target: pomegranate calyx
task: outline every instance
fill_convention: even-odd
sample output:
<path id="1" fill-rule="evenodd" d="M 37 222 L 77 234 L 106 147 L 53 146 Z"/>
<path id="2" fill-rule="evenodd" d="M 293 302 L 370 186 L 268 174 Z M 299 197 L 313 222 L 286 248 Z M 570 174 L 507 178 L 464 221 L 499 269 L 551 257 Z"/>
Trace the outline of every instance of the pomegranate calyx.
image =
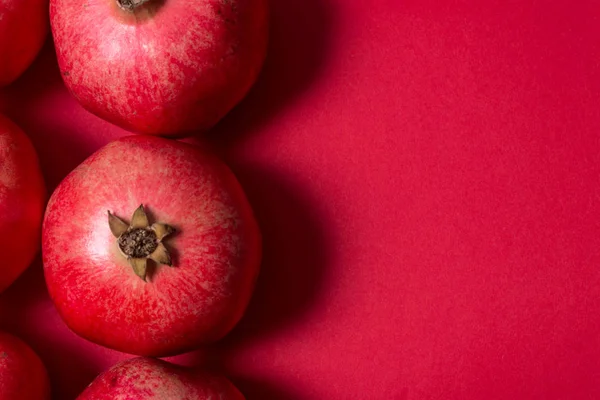
<path id="1" fill-rule="evenodd" d="M 119 7 L 126 11 L 130 12 L 134 12 L 136 8 L 141 6 L 151 0 L 117 0 Z"/>
<path id="2" fill-rule="evenodd" d="M 134 211 L 130 225 L 108 211 L 108 221 L 111 232 L 117 239 L 117 245 L 122 255 L 126 257 L 135 274 L 146 282 L 147 264 L 149 258 L 159 264 L 172 266 L 172 260 L 169 252 L 162 242 L 164 238 L 173 233 L 175 229 L 169 225 L 161 223 L 150 224 L 142 204 Z"/>

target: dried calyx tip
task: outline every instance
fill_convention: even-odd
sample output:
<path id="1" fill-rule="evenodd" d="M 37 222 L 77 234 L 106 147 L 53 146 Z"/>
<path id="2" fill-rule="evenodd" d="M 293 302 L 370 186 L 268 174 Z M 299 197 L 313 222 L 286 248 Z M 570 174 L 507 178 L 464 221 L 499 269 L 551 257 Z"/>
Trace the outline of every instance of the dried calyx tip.
<path id="1" fill-rule="evenodd" d="M 117 0 L 117 2 L 120 8 L 127 11 L 132 12 L 137 8 L 151 0 Z"/>
<path id="2" fill-rule="evenodd" d="M 119 246 L 125 255 L 129 257 L 133 257 L 137 258 L 142 257 L 147 257 L 155 250 L 158 245 L 157 237 L 153 230 L 149 228 L 135 228 L 127 231 L 118 238 L 118 242 Z"/>
<path id="3" fill-rule="evenodd" d="M 169 252 L 162 243 L 163 238 L 173 233 L 175 229 L 169 225 L 160 223 L 149 224 L 148 218 L 142 204 L 134 212 L 129 225 L 108 211 L 108 220 L 110 229 L 112 233 L 117 239 L 117 243 L 121 252 L 128 260 L 134 271 L 141 279 L 146 280 L 147 259 L 150 259 L 159 264 L 172 265 L 172 261 Z"/>

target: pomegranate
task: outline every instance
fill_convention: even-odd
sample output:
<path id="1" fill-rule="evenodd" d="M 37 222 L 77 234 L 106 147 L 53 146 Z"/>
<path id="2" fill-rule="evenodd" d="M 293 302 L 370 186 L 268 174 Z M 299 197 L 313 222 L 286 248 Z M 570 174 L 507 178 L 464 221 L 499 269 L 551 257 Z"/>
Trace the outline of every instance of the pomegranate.
<path id="1" fill-rule="evenodd" d="M 46 196 L 45 186 L 36 152 L 26 134 L 6 117 L 0 115 L 0 239 L 2 254 L 2 262 L 0 266 L 0 292 L 7 288 L 32 262 L 39 249 L 41 228 Z"/>
<path id="2" fill-rule="evenodd" d="M 261 258 L 261 238 L 258 226 L 242 189 L 231 171 L 214 156 L 192 145 L 156 137 L 138 135 L 114 141 L 93 154 L 62 181 L 49 200 L 43 227 L 42 246 L 45 276 L 50 295 L 66 324 L 76 333 L 96 343 L 127 353 L 150 356 L 174 355 L 218 339 L 227 333 L 241 317 L 252 293 Z"/>
<path id="3" fill-rule="evenodd" d="M 31 348 L 18 338 L 4 332 L 0 332 L 0 400 L 37 400 L 50 399 L 50 385 L 46 370 L 42 362 Z"/>
<path id="4" fill-rule="evenodd" d="M 215 124 L 243 98 L 256 79 L 264 61 L 268 39 L 268 0 L 88 0 L 84 1 L 50 0 L 50 20 L 59 64 L 65 83 L 77 100 L 88 110 L 104 119 L 133 132 L 155 135 L 182 136 L 196 130 L 206 130 Z"/>
<path id="5" fill-rule="evenodd" d="M 175 365 L 161 360 L 141 357 L 121 362 L 98 376 L 84 391 L 76 400 L 111 400 L 115 399 L 156 400 L 208 400 L 212 399 L 229 400 L 244 400 L 244 396 L 240 393 L 230 381 L 223 377 L 199 370 Z"/>
<path id="6" fill-rule="evenodd" d="M 1 0 L 0 5 L 0 86 L 5 86 L 13 81 L 22 74 L 33 61 L 43 45 L 48 32 L 48 0 Z"/>

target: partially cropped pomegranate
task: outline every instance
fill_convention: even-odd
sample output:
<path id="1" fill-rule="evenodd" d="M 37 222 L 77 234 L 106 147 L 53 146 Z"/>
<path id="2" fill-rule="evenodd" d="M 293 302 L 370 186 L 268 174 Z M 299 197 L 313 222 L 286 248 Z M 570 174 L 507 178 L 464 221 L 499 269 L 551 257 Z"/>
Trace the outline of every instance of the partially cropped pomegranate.
<path id="1" fill-rule="evenodd" d="M 41 228 L 46 196 L 46 191 L 36 152 L 28 138 L 23 131 L 7 118 L 0 114 L 0 250 L 2 254 L 2 260 L 0 264 L 0 292 L 7 288 L 32 262 L 39 249 Z"/>
<path id="2" fill-rule="evenodd" d="M 256 79 L 264 61 L 268 39 L 268 0 L 88 0 L 84 1 L 50 0 L 51 25 L 60 68 L 66 85 L 84 107 L 100 117 L 133 132 L 156 135 L 182 136 L 193 131 L 204 130 L 212 126 L 243 98 Z"/>
<path id="3" fill-rule="evenodd" d="M 76 400 L 112 400 L 116 399 L 153 400 L 244 400 L 244 397 L 234 385 L 224 377 L 196 369 L 178 366 L 161 360 L 146 358 L 135 358 L 118 364 L 98 376 L 84 391 Z"/>
<path id="4" fill-rule="evenodd" d="M 32 349 L 20 339 L 4 332 L 0 332 L 0 400 L 43 400 L 50 399 L 50 385 L 46 370 L 42 362 Z"/>
<path id="5" fill-rule="evenodd" d="M 50 295 L 63 319 L 72 330 L 93 342 L 128 353 L 156 356 L 177 354 L 222 337 L 237 323 L 248 303 L 259 268 L 261 253 L 261 241 L 258 227 L 244 193 L 231 171 L 215 157 L 192 145 L 150 136 L 132 136 L 112 142 L 91 156 L 66 177 L 53 194 L 48 205 L 43 228 L 43 256 L 45 275 Z"/>
<path id="6" fill-rule="evenodd" d="M 48 33 L 48 0 L 0 0 L 0 86 L 5 86 L 13 81 L 22 74 L 33 61 L 41 48 Z"/>

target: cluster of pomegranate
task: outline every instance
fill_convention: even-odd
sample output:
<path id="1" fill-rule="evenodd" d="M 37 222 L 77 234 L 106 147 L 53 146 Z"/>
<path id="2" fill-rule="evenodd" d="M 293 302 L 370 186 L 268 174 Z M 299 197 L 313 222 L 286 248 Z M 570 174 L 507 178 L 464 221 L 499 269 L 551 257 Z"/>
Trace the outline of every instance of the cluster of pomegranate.
<path id="1" fill-rule="evenodd" d="M 0 87 L 12 83 L 32 63 L 45 40 L 50 27 L 63 80 L 74 97 L 90 112 L 135 134 L 107 144 L 67 175 L 49 197 L 35 151 L 25 133 L 6 117 L 0 115 L 0 250 L 3 256 L 0 268 L 0 292 L 7 288 L 28 267 L 41 247 L 45 280 L 51 298 L 65 324 L 78 335 L 99 345 L 137 356 L 104 372 L 80 395 L 78 399 L 244 399 L 243 395 L 225 378 L 200 369 L 183 368 L 158 359 L 186 352 L 222 338 L 237 324 L 249 303 L 261 262 L 261 234 L 244 192 L 231 170 L 215 156 L 198 147 L 174 140 L 212 127 L 242 99 L 258 77 L 266 54 L 268 38 L 268 8 L 266 0 L 49 0 L 5 0 L 0 2 Z M 0 333 L 0 399 L 50 399 L 51 385 L 41 360 L 22 340 L 6 333 Z"/>

